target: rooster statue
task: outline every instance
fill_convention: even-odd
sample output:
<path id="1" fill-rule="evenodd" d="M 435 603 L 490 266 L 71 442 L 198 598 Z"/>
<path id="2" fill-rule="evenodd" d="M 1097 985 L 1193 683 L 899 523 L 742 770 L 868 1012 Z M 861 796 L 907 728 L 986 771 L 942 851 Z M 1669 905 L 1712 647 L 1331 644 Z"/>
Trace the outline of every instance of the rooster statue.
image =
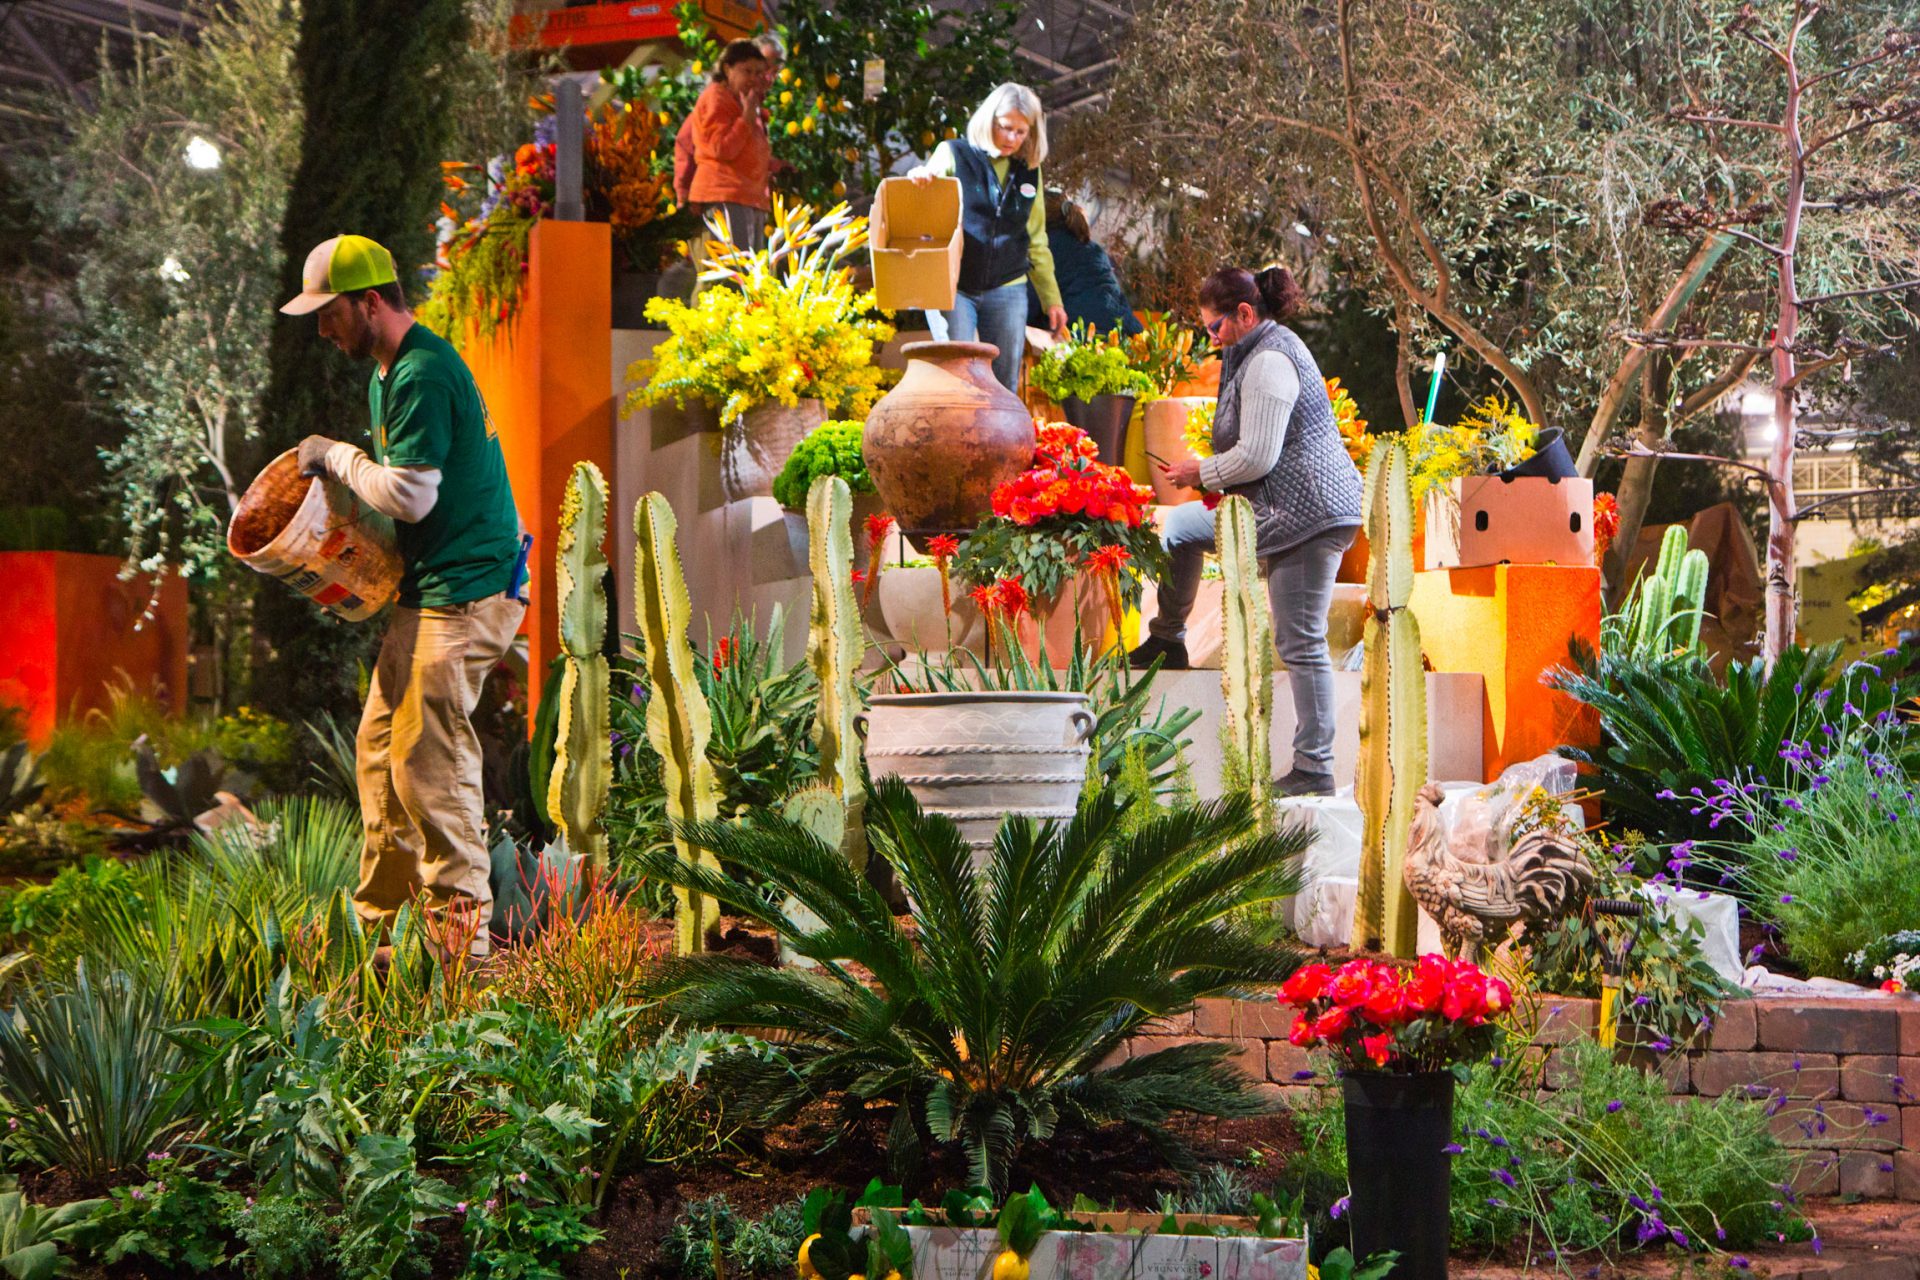
<path id="1" fill-rule="evenodd" d="M 1594 872 L 1580 851 L 1566 836 L 1546 829 L 1531 830 L 1512 843 L 1501 860 L 1481 863 L 1461 859 L 1450 849 L 1438 815 L 1443 793 L 1440 787 L 1429 783 L 1418 794 L 1403 879 L 1415 901 L 1438 921 L 1447 955 L 1475 959 L 1483 946 L 1498 945 L 1513 922 L 1551 920 L 1576 910 L 1594 883 Z"/>

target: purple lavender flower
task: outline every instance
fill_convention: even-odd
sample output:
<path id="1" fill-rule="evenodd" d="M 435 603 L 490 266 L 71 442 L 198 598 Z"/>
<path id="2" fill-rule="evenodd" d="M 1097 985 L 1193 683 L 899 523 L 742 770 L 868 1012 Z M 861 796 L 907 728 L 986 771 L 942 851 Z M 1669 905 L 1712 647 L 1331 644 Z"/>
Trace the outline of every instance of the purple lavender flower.
<path id="1" fill-rule="evenodd" d="M 1624 1102 L 1618 1099 L 1608 1100 L 1605 1108 L 1606 1114 L 1616 1114 L 1624 1108 Z"/>
<path id="2" fill-rule="evenodd" d="M 1506 1168 L 1492 1170 L 1492 1176 L 1503 1185 L 1512 1188 L 1517 1186 L 1517 1180 Z"/>

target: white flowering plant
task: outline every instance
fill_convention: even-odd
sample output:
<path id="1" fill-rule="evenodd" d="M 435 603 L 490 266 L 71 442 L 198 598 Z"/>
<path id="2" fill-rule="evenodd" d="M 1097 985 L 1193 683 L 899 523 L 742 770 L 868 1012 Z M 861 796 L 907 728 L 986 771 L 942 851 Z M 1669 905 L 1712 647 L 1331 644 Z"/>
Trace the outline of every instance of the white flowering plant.
<path id="1" fill-rule="evenodd" d="M 1882 990 L 1894 993 L 1920 992 L 1920 928 L 1888 934 L 1849 956 L 1848 960 L 1857 979 L 1878 985 Z"/>

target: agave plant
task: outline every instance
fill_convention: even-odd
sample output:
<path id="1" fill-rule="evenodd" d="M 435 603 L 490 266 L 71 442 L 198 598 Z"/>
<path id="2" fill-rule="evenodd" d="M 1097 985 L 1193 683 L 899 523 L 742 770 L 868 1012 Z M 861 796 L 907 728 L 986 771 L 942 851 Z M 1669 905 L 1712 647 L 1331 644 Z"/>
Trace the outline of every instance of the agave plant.
<path id="1" fill-rule="evenodd" d="M 697 1024 L 774 1035 L 786 1050 L 784 1063 L 735 1057 L 724 1064 L 727 1093 L 754 1118 L 774 1123 L 813 1099 L 839 1095 L 857 1105 L 894 1104 L 889 1150 L 896 1170 L 911 1167 L 927 1142 L 963 1144 L 974 1183 L 1002 1189 L 1022 1142 L 1050 1138 L 1062 1124 L 1132 1123 L 1177 1159 L 1181 1153 L 1162 1124 L 1176 1112 L 1223 1116 L 1255 1114 L 1263 1105 L 1222 1044 L 1188 1044 L 1115 1062 L 1120 1047 L 1149 1021 L 1188 1010 L 1202 996 L 1275 984 L 1299 963 L 1291 949 L 1265 941 L 1263 908 L 1298 887 L 1297 861 L 1312 837 L 1298 827 L 1262 835 L 1244 798 L 1173 811 L 1125 831 L 1123 801 L 1096 794 L 1067 825 L 1007 822 L 982 868 L 949 819 L 924 815 L 898 779 L 885 779 L 870 793 L 866 813 L 874 849 L 892 868 L 917 910 L 913 928 L 896 919 L 879 893 L 832 847 L 798 825 L 770 815 L 747 824 L 703 823 L 688 834 L 735 873 L 718 873 L 665 854 L 651 857 L 649 872 L 714 897 L 732 911 L 770 927 L 812 968 L 774 968 L 726 955 L 693 956 L 670 964 L 662 975 L 668 1012 Z"/>
<path id="2" fill-rule="evenodd" d="M 177 1078 L 188 1057 L 172 1036 L 168 995 L 121 972 L 96 978 L 82 961 L 69 982 L 28 985 L 0 1024 L 0 1100 L 18 1126 L 13 1136 L 19 1146 L 42 1165 L 63 1167 L 88 1187 L 103 1187 L 114 1175 L 138 1167 L 147 1153 L 189 1133 L 196 1125 L 186 1088 Z"/>

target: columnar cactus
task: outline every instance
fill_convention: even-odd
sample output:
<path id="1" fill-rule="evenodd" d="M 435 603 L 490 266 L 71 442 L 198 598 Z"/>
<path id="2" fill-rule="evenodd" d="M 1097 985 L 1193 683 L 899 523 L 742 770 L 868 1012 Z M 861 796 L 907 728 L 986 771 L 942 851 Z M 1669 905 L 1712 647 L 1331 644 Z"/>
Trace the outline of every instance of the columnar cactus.
<path id="1" fill-rule="evenodd" d="M 609 672 L 604 650 L 608 611 L 603 585 L 607 562 L 603 547 L 606 531 L 607 489 L 603 476 L 593 462 L 576 462 L 564 493 L 559 525 L 556 588 L 559 618 L 559 648 L 563 660 L 554 761 L 548 782 L 547 811 L 565 834 L 568 848 L 598 873 L 607 867 L 607 845 L 602 816 L 611 780 Z"/>
<path id="2" fill-rule="evenodd" d="M 1257 810 L 1264 815 L 1270 806 L 1271 762 L 1270 742 L 1272 690 L 1275 654 L 1270 605 L 1256 547 L 1257 528 L 1251 503 L 1242 496 L 1225 496 L 1215 511 L 1216 543 L 1224 582 L 1222 676 L 1225 716 L 1222 727 L 1223 745 L 1232 776 L 1229 783 L 1248 787 Z"/>
<path id="3" fill-rule="evenodd" d="M 1363 818 L 1362 854 L 1353 932 L 1355 945 L 1380 945 L 1391 954 L 1410 958 L 1417 950 L 1418 909 L 1403 879 L 1415 801 L 1428 773 L 1426 691 L 1419 626 L 1408 605 L 1415 581 L 1412 548 L 1413 517 L 1407 450 L 1401 442 L 1377 443 L 1367 468 L 1367 533 L 1371 550 L 1365 627 L 1359 762 L 1355 796 Z"/>
<path id="4" fill-rule="evenodd" d="M 819 754 L 819 784 L 841 797 L 846 809 L 839 845 L 856 866 L 864 868 L 867 854 L 863 825 L 864 789 L 861 782 L 861 751 L 853 728 L 858 705 L 853 678 L 865 654 L 865 636 L 860 610 L 852 590 L 851 493 L 845 481 L 834 475 L 814 479 L 807 497 L 812 597 L 808 660 L 821 688 L 815 731 Z"/>
<path id="5" fill-rule="evenodd" d="M 1706 552 L 1688 549 L 1688 535 L 1685 527 L 1676 524 L 1667 529 L 1653 570 L 1637 584 L 1620 618 L 1620 637 L 1630 651 L 1645 656 L 1665 656 L 1676 652 L 1692 653 L 1698 650 L 1709 568 Z"/>
<path id="6" fill-rule="evenodd" d="M 677 524 L 669 501 L 658 492 L 648 492 L 635 507 L 636 619 L 650 690 L 646 719 L 649 741 L 661 759 L 668 817 L 675 823 L 675 845 L 683 859 L 719 870 L 717 859 L 691 846 L 680 832 L 682 824 L 711 821 L 718 817 L 719 789 L 707 752 L 711 729 L 711 712 L 698 680 L 688 635 L 691 607 L 675 539 Z M 712 899 L 687 889 L 676 889 L 676 949 L 682 954 L 697 953 L 718 921 L 718 908 Z"/>

